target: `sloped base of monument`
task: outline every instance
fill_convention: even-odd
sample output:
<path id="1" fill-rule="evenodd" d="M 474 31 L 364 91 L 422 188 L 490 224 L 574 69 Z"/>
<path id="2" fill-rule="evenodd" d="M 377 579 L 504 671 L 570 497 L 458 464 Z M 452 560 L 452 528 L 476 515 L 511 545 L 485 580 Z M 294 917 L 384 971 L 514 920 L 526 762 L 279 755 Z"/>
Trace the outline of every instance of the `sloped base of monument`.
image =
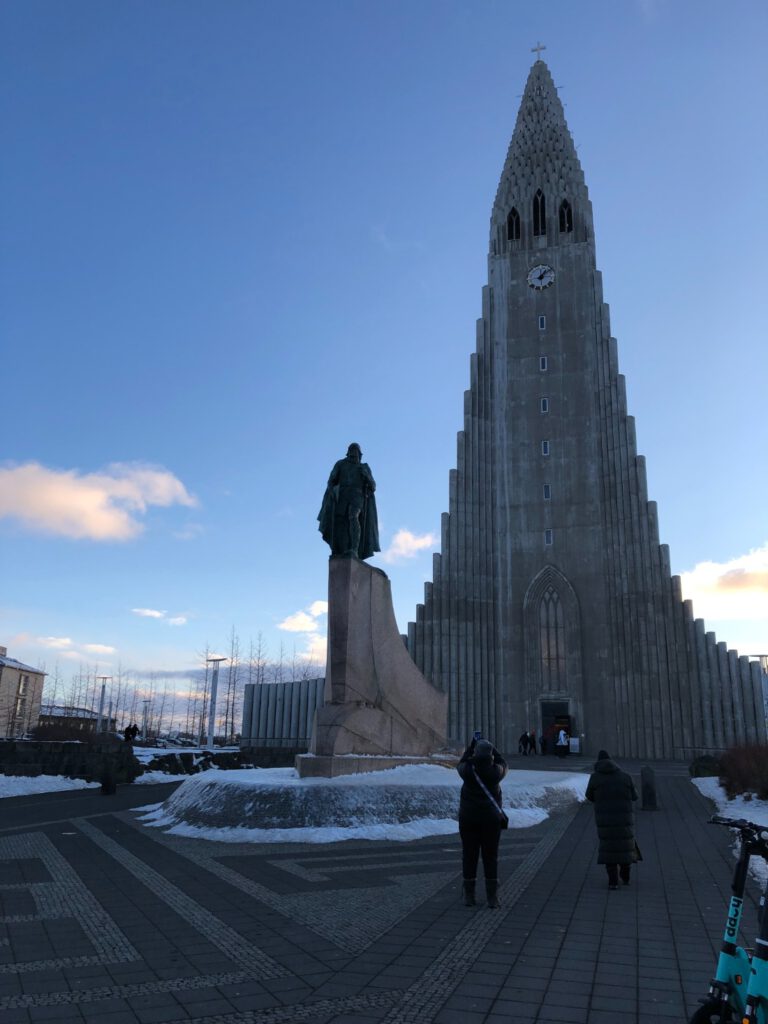
<path id="1" fill-rule="evenodd" d="M 334 557 L 329 560 L 329 640 L 324 705 L 317 710 L 310 746 L 311 754 L 328 757 L 350 754 L 401 757 L 426 757 L 447 747 L 447 696 L 422 675 L 408 653 L 398 629 L 393 607 L 390 581 L 384 572 L 355 559 Z"/>
<path id="2" fill-rule="evenodd" d="M 317 710 L 313 738 L 313 753 L 327 757 L 360 754 L 378 757 L 415 757 L 423 760 L 447 745 L 443 733 L 431 729 L 422 721 L 415 724 L 401 714 L 353 702 L 327 704 Z"/>
<path id="3" fill-rule="evenodd" d="M 374 772 L 410 765 L 429 765 L 453 768 L 458 764 L 459 756 L 452 752 L 448 751 L 426 756 L 405 757 L 386 755 L 362 755 L 352 754 L 331 756 L 307 754 L 299 754 L 294 761 L 299 778 L 335 778 L 340 776 Z"/>

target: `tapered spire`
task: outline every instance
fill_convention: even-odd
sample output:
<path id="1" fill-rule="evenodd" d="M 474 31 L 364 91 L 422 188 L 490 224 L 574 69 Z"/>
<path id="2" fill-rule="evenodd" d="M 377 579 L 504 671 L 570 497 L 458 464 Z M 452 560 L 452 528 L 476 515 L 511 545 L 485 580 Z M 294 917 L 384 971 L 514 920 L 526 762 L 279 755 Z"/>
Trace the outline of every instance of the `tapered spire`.
<path id="1" fill-rule="evenodd" d="M 571 135 L 566 122 L 562 103 L 546 63 L 538 58 L 530 70 L 494 203 L 492 225 L 503 224 L 511 207 L 526 211 L 534 195 L 539 188 L 546 197 L 549 209 L 555 210 L 562 199 L 566 198 L 571 202 L 587 198 L 584 176 Z"/>

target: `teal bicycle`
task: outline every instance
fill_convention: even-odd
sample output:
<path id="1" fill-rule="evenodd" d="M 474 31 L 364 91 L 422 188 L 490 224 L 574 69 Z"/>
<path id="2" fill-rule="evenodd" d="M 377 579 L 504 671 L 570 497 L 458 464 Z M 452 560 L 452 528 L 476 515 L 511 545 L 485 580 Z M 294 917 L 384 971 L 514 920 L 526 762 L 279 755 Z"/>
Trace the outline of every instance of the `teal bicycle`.
<path id="1" fill-rule="evenodd" d="M 742 1024 L 768 1024 L 768 914 L 763 913 L 768 899 L 768 884 L 760 902 L 761 910 L 759 932 L 754 950 L 737 946 L 737 940 L 742 914 L 749 861 L 754 856 L 759 856 L 768 861 L 768 827 L 744 820 L 727 818 L 715 815 L 709 822 L 739 830 L 740 849 L 732 880 L 732 894 L 728 909 L 725 930 L 715 976 L 711 981 L 708 994 L 702 1005 L 691 1018 L 690 1024 L 725 1024 L 738 1021 Z"/>

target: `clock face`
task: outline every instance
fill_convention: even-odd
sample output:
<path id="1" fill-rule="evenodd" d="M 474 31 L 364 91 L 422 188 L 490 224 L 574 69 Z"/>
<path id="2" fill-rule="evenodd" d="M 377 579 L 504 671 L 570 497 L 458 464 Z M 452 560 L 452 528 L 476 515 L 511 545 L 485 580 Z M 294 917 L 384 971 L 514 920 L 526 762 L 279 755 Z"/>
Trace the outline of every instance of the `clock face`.
<path id="1" fill-rule="evenodd" d="M 555 278 L 555 272 L 549 265 L 539 265 L 532 268 L 527 275 L 527 280 L 530 286 L 535 289 L 540 290 L 545 288 L 552 284 Z"/>

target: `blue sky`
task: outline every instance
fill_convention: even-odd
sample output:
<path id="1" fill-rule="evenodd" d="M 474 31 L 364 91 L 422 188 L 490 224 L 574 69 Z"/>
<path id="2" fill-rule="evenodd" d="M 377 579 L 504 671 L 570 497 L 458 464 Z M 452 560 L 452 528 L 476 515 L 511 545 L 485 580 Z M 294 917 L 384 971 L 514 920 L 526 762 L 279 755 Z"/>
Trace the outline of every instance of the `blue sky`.
<path id="1" fill-rule="evenodd" d="M 706 626 L 744 653 L 768 653 L 768 435 L 765 394 L 768 360 L 764 325 L 768 10 L 763 2 L 686 0 L 512 2 L 435 0 L 284 2 L 172 0 L 7 0 L 0 9 L 0 113 L 5 153 L 0 172 L 0 324 L 4 381 L 0 441 L 0 641 L 21 661 L 183 672 L 206 645 L 223 650 L 233 624 L 245 643 L 261 631 L 272 655 L 322 649 L 328 559 L 315 522 L 329 469 L 351 440 L 359 441 L 377 480 L 383 555 L 372 560 L 389 572 L 402 630 L 422 598 L 448 489 L 486 267 L 491 205 L 537 39 L 559 87 L 593 201 L 598 257 L 641 453 L 647 456 L 649 493 L 659 504 L 661 534 Z"/>

